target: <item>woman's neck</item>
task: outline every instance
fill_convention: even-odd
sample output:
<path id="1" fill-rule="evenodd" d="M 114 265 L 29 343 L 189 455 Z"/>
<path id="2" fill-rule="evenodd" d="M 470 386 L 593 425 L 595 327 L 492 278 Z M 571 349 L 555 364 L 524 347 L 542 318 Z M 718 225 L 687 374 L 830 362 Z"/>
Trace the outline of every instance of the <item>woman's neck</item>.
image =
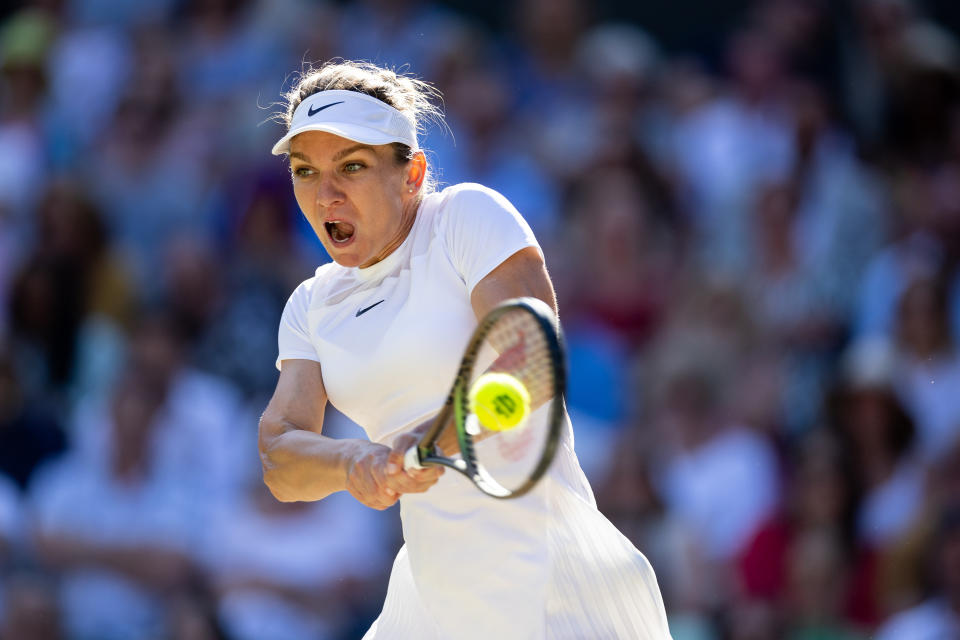
<path id="1" fill-rule="evenodd" d="M 411 200 L 409 205 L 405 207 L 401 219 L 401 223 L 397 233 L 390 242 L 368 262 L 358 268 L 367 268 L 373 266 L 386 258 L 402 244 L 409 234 L 415 221 L 419 206 L 422 199 Z"/>

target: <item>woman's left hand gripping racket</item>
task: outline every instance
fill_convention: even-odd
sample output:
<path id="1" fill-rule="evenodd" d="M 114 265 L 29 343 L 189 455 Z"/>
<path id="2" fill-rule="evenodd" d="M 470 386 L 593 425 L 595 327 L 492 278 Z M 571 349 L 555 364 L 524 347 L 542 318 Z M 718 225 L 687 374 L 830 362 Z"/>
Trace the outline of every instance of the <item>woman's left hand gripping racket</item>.
<path id="1" fill-rule="evenodd" d="M 556 452 L 564 420 L 565 367 L 562 337 L 556 317 L 550 307 L 538 299 L 527 297 L 506 300 L 490 311 L 477 327 L 467 347 L 455 380 L 442 410 L 418 444 L 406 451 L 404 468 L 422 468 L 427 465 L 444 465 L 464 474 L 484 493 L 497 498 L 514 498 L 527 493 L 546 472 Z M 460 458 L 444 456 L 437 448 L 437 441 L 451 420 L 459 443 Z M 473 387 L 481 376 L 486 385 L 481 391 Z M 504 374 L 497 376 L 484 376 L 488 373 Z"/>

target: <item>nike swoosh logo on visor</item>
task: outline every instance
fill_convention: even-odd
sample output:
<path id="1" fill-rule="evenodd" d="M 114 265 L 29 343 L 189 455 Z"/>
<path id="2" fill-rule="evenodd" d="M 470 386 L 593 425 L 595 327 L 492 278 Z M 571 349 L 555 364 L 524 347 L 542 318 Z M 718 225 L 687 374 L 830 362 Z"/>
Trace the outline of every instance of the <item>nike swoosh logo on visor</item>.
<path id="1" fill-rule="evenodd" d="M 332 106 L 343 103 L 343 101 L 340 101 L 332 103 L 319 107 L 315 108 L 311 106 L 308 111 L 308 117 L 314 116 L 317 113 Z"/>
<path id="2" fill-rule="evenodd" d="M 373 308 L 385 301 L 386 300 L 380 300 L 380 301 L 373 304 L 365 308 L 361 309 L 356 312 L 356 317 L 358 317 Z"/>

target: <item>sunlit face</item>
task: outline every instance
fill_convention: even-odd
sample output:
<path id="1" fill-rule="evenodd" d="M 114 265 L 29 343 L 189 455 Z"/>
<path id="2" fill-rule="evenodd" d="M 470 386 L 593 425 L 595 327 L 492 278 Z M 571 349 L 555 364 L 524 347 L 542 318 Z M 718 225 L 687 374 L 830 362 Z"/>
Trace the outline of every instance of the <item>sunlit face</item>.
<path id="1" fill-rule="evenodd" d="M 410 230 L 416 211 L 418 191 L 423 179 L 424 162 L 422 152 L 407 164 L 397 164 L 391 145 L 365 145 L 322 131 L 308 131 L 295 136 L 291 141 L 289 158 L 295 195 L 299 206 L 330 256 L 339 264 L 349 267 L 367 267 L 383 259 L 401 244 Z"/>

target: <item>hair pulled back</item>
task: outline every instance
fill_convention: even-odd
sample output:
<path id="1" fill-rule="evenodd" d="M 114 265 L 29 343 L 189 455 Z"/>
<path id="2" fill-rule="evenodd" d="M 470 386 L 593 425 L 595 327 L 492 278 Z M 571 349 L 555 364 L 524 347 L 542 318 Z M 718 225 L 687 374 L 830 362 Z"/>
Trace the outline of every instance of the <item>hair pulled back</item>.
<path id="1" fill-rule="evenodd" d="M 278 116 L 289 129 L 296 108 L 307 98 L 319 92 L 331 90 L 347 90 L 369 95 L 396 109 L 414 125 L 419 137 L 424 135 L 428 121 L 445 128 L 442 112 L 437 103 L 443 101 L 440 92 L 430 84 L 416 78 L 368 62 L 343 60 L 331 60 L 316 68 L 308 68 L 300 73 L 295 85 L 283 95 L 286 109 Z M 411 159 L 417 150 L 401 142 L 393 142 L 393 147 L 398 164 L 404 164 Z M 429 168 L 420 193 L 427 194 L 437 186 Z"/>

